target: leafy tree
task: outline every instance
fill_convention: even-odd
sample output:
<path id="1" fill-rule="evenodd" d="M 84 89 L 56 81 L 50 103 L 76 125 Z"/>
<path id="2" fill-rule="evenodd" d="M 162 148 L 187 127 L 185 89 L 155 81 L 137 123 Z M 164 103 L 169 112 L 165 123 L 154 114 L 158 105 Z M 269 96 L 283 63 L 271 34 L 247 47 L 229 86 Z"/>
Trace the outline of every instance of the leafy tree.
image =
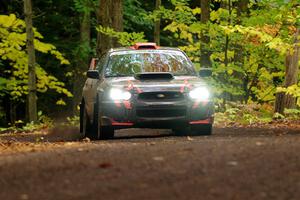
<path id="1" fill-rule="evenodd" d="M 177 1 L 173 0 L 174 8 L 170 9 L 161 8 L 159 12 L 162 14 L 164 19 L 170 22 L 163 30 L 173 33 L 174 37 L 178 39 L 182 49 L 188 52 L 197 67 L 204 57 L 198 54 L 205 43 L 203 38 L 210 36 L 209 46 L 205 46 L 211 52 L 210 59 L 212 62 L 214 79 L 213 83 L 217 96 L 222 100 L 239 100 L 246 103 L 251 101 L 266 102 L 274 102 L 277 87 L 283 79 L 285 69 L 284 64 L 286 51 L 291 48 L 293 35 L 291 31 L 295 25 L 296 20 L 298 15 L 296 9 L 291 9 L 295 2 L 286 3 L 282 1 L 266 0 L 259 3 L 249 3 L 250 10 L 242 15 L 241 10 L 245 9 L 245 2 L 241 5 L 236 1 L 222 1 L 219 8 L 214 7 L 210 11 L 210 19 L 208 23 L 201 22 L 197 16 L 202 14 L 200 8 L 191 8 L 187 2 Z M 203 30 L 208 30 L 207 35 L 203 34 Z M 286 26 L 286 21 L 294 22 Z M 157 15 L 158 11 L 154 11 L 153 16 Z"/>
<path id="2" fill-rule="evenodd" d="M 0 15 L 0 56 L 3 64 L 1 68 L 2 73 L 0 78 L 2 89 L 0 92 L 1 95 L 8 95 L 10 99 L 17 101 L 24 101 L 26 96 L 28 93 L 28 57 L 25 50 L 26 42 L 25 23 L 23 20 L 19 19 L 13 14 L 9 15 Z M 42 93 L 47 91 L 49 88 L 59 93 L 71 97 L 72 95 L 64 86 L 66 85 L 53 76 L 49 75 L 40 65 L 36 65 L 37 85 L 37 91 Z M 54 45 L 40 41 L 44 37 L 34 28 L 35 44 L 35 49 L 40 52 L 53 55 L 57 59 L 63 64 L 69 64 L 69 61 L 65 59 L 63 55 L 58 51 Z"/>

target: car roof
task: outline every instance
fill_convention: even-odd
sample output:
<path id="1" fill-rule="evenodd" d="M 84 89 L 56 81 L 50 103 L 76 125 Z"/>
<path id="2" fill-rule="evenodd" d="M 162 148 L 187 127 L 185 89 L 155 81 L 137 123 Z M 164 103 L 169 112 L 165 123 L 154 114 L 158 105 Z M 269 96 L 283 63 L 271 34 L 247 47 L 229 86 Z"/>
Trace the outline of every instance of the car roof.
<path id="1" fill-rule="evenodd" d="M 140 51 L 140 50 L 129 48 L 131 47 L 120 47 L 118 48 L 112 48 L 108 51 L 111 52 L 126 51 Z M 145 50 L 171 50 L 182 51 L 178 48 L 172 47 L 161 47 L 161 46 L 157 49 L 142 49 Z"/>
<path id="2" fill-rule="evenodd" d="M 182 51 L 178 48 L 172 47 L 164 47 L 156 45 L 156 43 L 137 43 L 132 46 L 126 47 L 113 48 L 109 50 L 109 53 L 123 51 L 132 51 L 149 50 L 169 50 Z"/>

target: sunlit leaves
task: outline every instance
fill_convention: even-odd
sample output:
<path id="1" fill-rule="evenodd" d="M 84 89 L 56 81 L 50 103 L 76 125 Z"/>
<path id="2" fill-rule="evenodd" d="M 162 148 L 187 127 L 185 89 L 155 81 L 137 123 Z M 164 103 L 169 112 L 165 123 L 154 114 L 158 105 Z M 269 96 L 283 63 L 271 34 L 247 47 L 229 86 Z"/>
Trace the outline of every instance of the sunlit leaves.
<path id="1" fill-rule="evenodd" d="M 282 87 L 278 87 L 277 90 L 277 92 L 283 92 L 296 98 L 297 98 L 297 105 L 300 106 L 300 84 L 296 85 L 298 84 L 295 84 L 286 88 Z"/>
<path id="2" fill-rule="evenodd" d="M 133 45 L 138 42 L 146 42 L 146 40 L 144 38 L 144 33 L 138 33 L 134 32 L 130 33 L 124 32 L 120 32 L 114 31 L 112 28 L 99 26 L 96 29 L 97 31 L 102 33 L 113 38 L 116 38 L 118 41 L 120 45 L 125 46 L 129 46 Z"/>
<path id="3" fill-rule="evenodd" d="M 210 15 L 210 21 L 206 24 L 202 24 L 197 17 L 193 14 L 192 9 L 188 9 L 188 4 L 183 2 L 174 0 L 173 2 L 174 6 L 173 10 L 161 9 L 164 13 L 163 18 L 169 22 L 163 31 L 168 31 L 173 33 L 175 38 L 183 44 L 180 48 L 187 52 L 194 63 L 199 67 L 201 44 L 202 30 L 207 30 L 208 34 L 204 35 L 210 38 L 209 44 L 204 44 L 206 49 L 210 50 L 211 54 L 210 58 L 212 62 L 214 79 L 211 84 L 215 87 L 216 96 L 229 99 L 241 99 L 243 95 L 245 100 L 249 101 L 253 100 L 261 102 L 267 102 L 274 101 L 275 97 L 276 88 L 283 81 L 285 66 L 284 67 L 285 55 L 293 49 L 293 36 L 299 20 L 299 7 L 295 6 L 295 1 L 262 0 L 258 2 L 254 1 L 248 5 L 249 11 L 238 16 L 237 7 L 234 7 L 230 12 L 227 7 L 223 7 L 216 10 L 211 10 Z M 229 44 L 226 50 L 226 40 Z M 273 80 L 277 80 L 276 84 Z"/>
<path id="4" fill-rule="evenodd" d="M 1 90 L 0 94 L 6 93 L 10 94 L 11 98 L 16 99 L 20 99 L 24 97 L 28 92 L 27 81 L 28 83 L 28 57 L 26 51 L 26 40 L 25 25 L 24 21 L 19 19 L 13 14 L 9 15 L 0 15 L 0 58 L 7 63 L 9 63 L 9 71 L 6 66 L 5 74 L 1 74 L 1 80 L 2 80 L 0 84 Z M 45 92 L 49 89 L 52 89 L 59 93 L 63 94 L 69 97 L 73 96 L 69 91 L 64 88 L 64 83 L 60 82 L 54 77 L 46 73 L 44 69 L 37 64 L 36 66 L 37 84 L 37 90 L 40 92 Z M 69 61 L 58 51 L 54 45 L 42 42 L 38 40 L 43 38 L 41 34 L 34 29 L 35 39 L 34 41 L 36 50 L 43 53 L 51 54 L 63 64 L 69 64 Z"/>

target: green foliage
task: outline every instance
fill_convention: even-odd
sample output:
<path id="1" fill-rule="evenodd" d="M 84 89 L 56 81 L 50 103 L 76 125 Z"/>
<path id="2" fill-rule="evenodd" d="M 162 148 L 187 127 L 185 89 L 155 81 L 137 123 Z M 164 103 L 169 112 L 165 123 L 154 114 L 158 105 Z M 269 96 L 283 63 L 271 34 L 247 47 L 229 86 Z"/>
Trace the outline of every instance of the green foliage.
<path id="1" fill-rule="evenodd" d="M 284 110 L 284 114 L 287 118 L 291 119 L 296 120 L 300 119 L 300 109 L 286 109 Z"/>
<path id="2" fill-rule="evenodd" d="M 284 115 L 277 112 L 275 114 L 274 112 L 273 119 L 274 119 L 278 120 L 283 119 L 286 117 Z"/>
<path id="3" fill-rule="evenodd" d="M 124 32 L 120 32 L 114 31 L 112 28 L 99 26 L 96 29 L 97 31 L 113 38 L 116 38 L 118 41 L 120 45 L 125 46 L 129 46 L 133 45 L 138 42 L 146 42 L 146 40 L 144 38 L 144 33 L 138 33 L 134 32 L 130 33 Z"/>
<path id="4" fill-rule="evenodd" d="M 98 3 L 100 1 L 96 0 L 73 0 L 75 10 L 80 13 L 89 12 L 93 11 L 96 7 L 97 9 Z"/>
<path id="5" fill-rule="evenodd" d="M 262 105 L 254 104 L 243 105 L 239 104 L 233 104 L 231 105 L 227 104 L 226 106 L 226 110 L 223 112 L 217 112 L 215 115 L 215 120 L 216 124 L 224 124 L 229 125 L 227 124 L 238 125 L 250 125 L 256 123 L 268 123 L 272 121 L 273 119 L 273 114 L 272 107 L 271 107 L 267 104 Z"/>
<path id="6" fill-rule="evenodd" d="M 50 128 L 53 126 L 53 120 L 43 114 L 42 111 L 39 111 L 38 114 L 38 122 L 36 123 L 33 122 L 27 123 L 25 125 L 24 121 L 20 120 L 16 121 L 15 124 L 7 128 L 1 128 L 0 126 L 0 132 L 10 133 L 19 132 L 28 132 L 39 131 L 43 129 Z"/>
<path id="7" fill-rule="evenodd" d="M 147 3 L 149 2 L 143 2 L 139 0 L 124 0 L 124 7 L 123 5 L 124 11 L 124 27 L 127 32 L 134 32 L 140 29 L 141 29 L 145 32 L 147 32 L 147 30 L 151 30 L 153 23 L 148 17 L 148 13 L 146 9 Z M 149 5 L 148 8 L 149 10 Z"/>
<path id="8" fill-rule="evenodd" d="M 256 9 L 253 3 L 249 5 L 250 13 L 247 15 L 238 16 L 237 8 L 234 6 L 230 12 L 227 8 L 220 8 L 216 10 L 211 10 L 210 17 L 210 21 L 206 24 L 201 23 L 198 16 L 202 11 L 198 8 L 191 8 L 187 2 L 183 1 L 173 0 L 174 9 L 168 9 L 161 7 L 159 11 L 154 11 L 152 17 L 162 16 L 168 23 L 164 29 L 167 33 L 171 32 L 181 45 L 180 48 L 186 51 L 196 66 L 199 66 L 201 46 L 211 52 L 210 58 L 212 62 L 213 72 L 213 76 L 212 85 L 214 86 L 216 97 L 225 100 L 240 100 L 246 103 L 257 102 L 272 102 L 275 100 L 276 88 L 280 82 L 282 82 L 284 75 L 284 64 L 286 52 L 292 48 L 293 38 L 293 32 L 299 20 L 299 7 L 295 6 L 297 2 L 291 1 L 287 3 L 273 0 L 264 0 L 259 3 L 255 3 Z M 206 34 L 210 39 L 209 45 L 202 43 L 201 38 L 204 30 L 206 30 Z M 280 81 L 274 84 L 275 79 Z M 293 87 L 293 93 L 297 93 Z"/>
<path id="9" fill-rule="evenodd" d="M 277 90 L 277 92 L 283 92 L 296 98 L 297 98 L 297 105 L 300 106 L 300 82 L 297 86 L 296 84 L 291 86 L 290 86 L 286 88 L 282 87 L 278 87 Z"/>
<path id="10" fill-rule="evenodd" d="M 67 124 L 65 125 L 75 126 L 77 126 L 81 123 L 79 122 L 80 120 L 79 116 L 74 116 L 72 117 L 67 117 Z"/>
<path id="11" fill-rule="evenodd" d="M 27 81 L 28 83 L 28 57 L 25 50 L 26 44 L 25 22 L 19 19 L 13 14 L 9 15 L 0 15 L 0 58 L 7 63 L 7 66 L 3 67 L 4 74 L 1 74 L 0 83 L 1 90 L 0 94 L 9 94 L 12 99 L 22 99 L 28 92 Z M 72 94 L 65 88 L 65 84 L 53 76 L 49 75 L 42 67 L 37 64 L 36 68 L 37 82 L 37 91 L 42 93 L 47 91 L 48 89 L 52 89 L 61 94 L 72 97 Z M 50 54 L 60 61 L 61 64 L 69 64 L 69 61 L 65 59 L 63 55 L 58 51 L 54 45 L 53 45 L 39 41 L 44 37 L 34 29 L 35 39 L 34 41 L 36 50 L 42 53 Z"/>

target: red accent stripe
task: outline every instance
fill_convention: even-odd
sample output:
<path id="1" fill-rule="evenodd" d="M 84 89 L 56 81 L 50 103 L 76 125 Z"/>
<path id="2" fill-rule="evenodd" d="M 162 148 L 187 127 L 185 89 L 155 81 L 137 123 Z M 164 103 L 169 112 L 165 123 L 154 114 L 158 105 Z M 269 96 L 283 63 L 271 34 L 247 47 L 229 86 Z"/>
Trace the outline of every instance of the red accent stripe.
<path id="1" fill-rule="evenodd" d="M 208 104 L 208 101 L 202 101 L 202 105 L 204 106 Z"/>
<path id="2" fill-rule="evenodd" d="M 200 103 L 199 101 L 196 101 L 193 106 L 192 108 L 194 109 L 198 107 Z"/>
<path id="3" fill-rule="evenodd" d="M 212 119 L 211 118 L 207 118 L 209 119 L 202 120 L 192 121 L 188 123 L 190 124 L 211 124 L 212 123 Z"/>
<path id="4" fill-rule="evenodd" d="M 135 87 L 136 89 L 138 94 L 142 93 L 142 90 L 136 86 Z"/>
<path id="5" fill-rule="evenodd" d="M 200 102 L 202 106 L 206 106 L 208 103 L 208 101 L 195 101 L 192 108 L 193 108 L 193 109 L 198 107 L 200 104 Z"/>
<path id="6" fill-rule="evenodd" d="M 188 80 L 186 79 L 184 80 L 184 84 L 182 87 L 181 85 L 180 92 L 183 93 L 186 87 L 191 90 L 192 89 L 192 85 L 188 83 Z"/>
<path id="7" fill-rule="evenodd" d="M 133 89 L 134 88 L 133 84 L 129 79 L 127 89 L 129 91 Z"/>
<path id="8" fill-rule="evenodd" d="M 115 126 L 132 126 L 135 124 L 131 122 L 112 122 L 112 125 Z"/>
<path id="9" fill-rule="evenodd" d="M 131 102 L 127 100 L 126 100 L 124 101 L 123 102 L 123 103 L 126 109 L 130 110 L 131 108 L 132 110 Z"/>
<path id="10" fill-rule="evenodd" d="M 121 106 L 121 102 L 117 100 L 114 101 L 114 102 L 116 106 L 120 108 Z"/>
<path id="11" fill-rule="evenodd" d="M 132 122 L 118 122 L 113 119 L 111 119 L 111 124 L 114 126 L 132 126 L 135 124 Z"/>
<path id="12" fill-rule="evenodd" d="M 136 86 L 129 80 L 128 82 L 127 89 L 129 91 L 135 89 L 136 89 L 136 90 L 138 94 L 142 93 L 142 90 Z"/>

